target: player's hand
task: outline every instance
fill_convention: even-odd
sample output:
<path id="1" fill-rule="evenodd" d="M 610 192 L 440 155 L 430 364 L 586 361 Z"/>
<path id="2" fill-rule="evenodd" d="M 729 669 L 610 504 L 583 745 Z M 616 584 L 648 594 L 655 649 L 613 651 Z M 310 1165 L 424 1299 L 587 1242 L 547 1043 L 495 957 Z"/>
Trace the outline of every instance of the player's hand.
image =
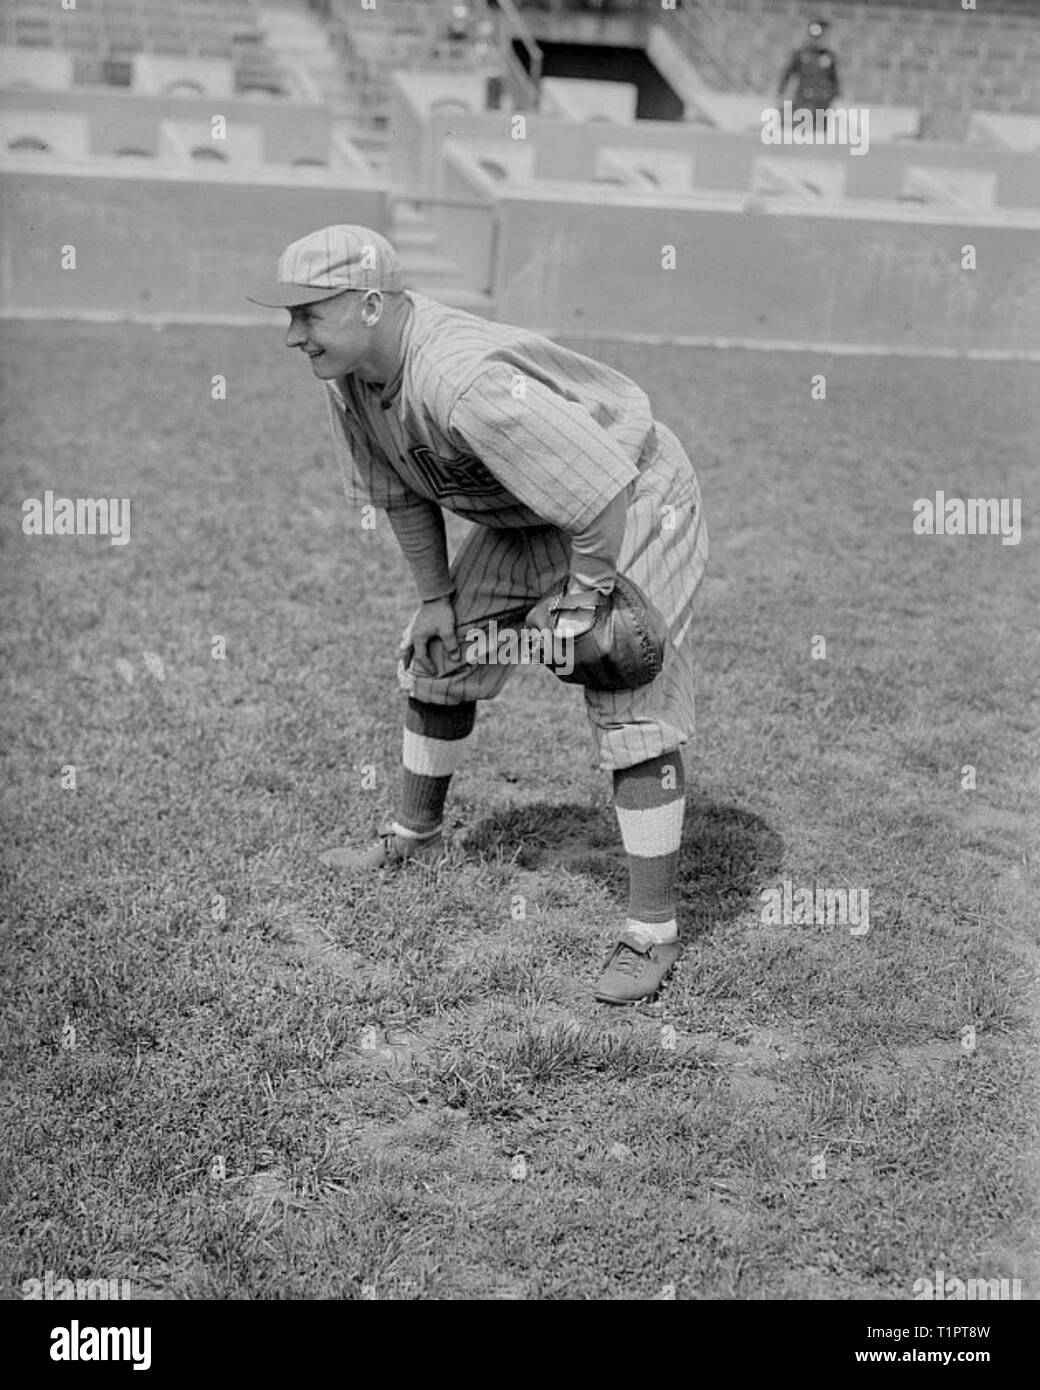
<path id="1" fill-rule="evenodd" d="M 542 597 L 525 619 L 525 627 L 540 631 L 553 631 L 563 638 L 573 638 L 588 630 L 594 625 L 597 610 L 593 608 L 580 615 L 568 614 L 557 617 L 551 606 L 555 598 L 562 596 L 596 596 L 598 591 L 573 575 L 563 584 L 558 586 Z"/>
<path id="2" fill-rule="evenodd" d="M 456 621 L 454 605 L 450 597 L 445 597 L 423 603 L 403 636 L 398 655 L 406 669 L 413 665 L 425 668 L 419 674 L 435 674 L 437 670 L 436 660 L 430 655 L 430 644 L 439 639 L 451 663 L 456 665 L 461 659 L 461 652 L 456 634 Z"/>
<path id="3" fill-rule="evenodd" d="M 550 608 L 552 600 L 564 592 L 565 586 L 558 586 L 544 595 L 528 613 L 524 622 L 524 627 L 537 631 L 552 631 L 554 616 Z"/>

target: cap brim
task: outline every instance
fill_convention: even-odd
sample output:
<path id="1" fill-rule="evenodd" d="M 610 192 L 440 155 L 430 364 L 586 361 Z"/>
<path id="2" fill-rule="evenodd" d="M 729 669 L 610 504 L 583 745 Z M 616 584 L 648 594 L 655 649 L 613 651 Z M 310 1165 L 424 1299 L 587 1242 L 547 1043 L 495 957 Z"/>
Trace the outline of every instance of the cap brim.
<path id="1" fill-rule="evenodd" d="M 316 287 L 272 282 L 253 289 L 246 297 L 248 301 L 262 307 L 277 308 L 292 308 L 329 299 L 346 292 L 343 287 L 321 289 Z"/>

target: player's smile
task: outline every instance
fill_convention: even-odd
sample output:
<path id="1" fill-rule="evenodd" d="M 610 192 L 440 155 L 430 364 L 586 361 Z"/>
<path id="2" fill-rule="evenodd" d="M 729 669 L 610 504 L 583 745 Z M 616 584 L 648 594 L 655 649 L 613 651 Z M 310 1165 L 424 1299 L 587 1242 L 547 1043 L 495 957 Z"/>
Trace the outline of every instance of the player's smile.
<path id="1" fill-rule="evenodd" d="M 353 375 L 370 382 L 390 381 L 400 364 L 401 334 L 409 312 L 407 303 L 400 301 L 387 311 L 384 299 L 377 291 L 348 291 L 327 299 L 289 308 L 290 322 L 285 341 L 287 348 L 298 349 L 309 359 L 313 376 L 323 382 Z"/>
<path id="2" fill-rule="evenodd" d="M 286 337 L 286 347 L 300 349 L 310 360 L 313 374 L 321 379 L 332 379 L 354 372 L 361 363 L 368 343 L 346 306 L 334 299 L 290 309 L 291 320 Z"/>

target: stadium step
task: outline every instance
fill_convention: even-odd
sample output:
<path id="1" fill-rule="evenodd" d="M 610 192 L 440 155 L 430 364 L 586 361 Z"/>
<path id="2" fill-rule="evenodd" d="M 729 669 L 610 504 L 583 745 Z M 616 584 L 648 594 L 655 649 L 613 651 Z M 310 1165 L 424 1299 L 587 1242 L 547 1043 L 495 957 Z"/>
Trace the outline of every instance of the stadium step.
<path id="1" fill-rule="evenodd" d="M 440 238 L 426 213 L 418 206 L 401 201 L 392 203 L 391 224 L 388 236 L 399 252 L 408 283 L 419 292 L 444 303 L 490 318 L 495 317 L 495 303 L 493 297 L 465 282 L 458 263 L 440 250 Z"/>

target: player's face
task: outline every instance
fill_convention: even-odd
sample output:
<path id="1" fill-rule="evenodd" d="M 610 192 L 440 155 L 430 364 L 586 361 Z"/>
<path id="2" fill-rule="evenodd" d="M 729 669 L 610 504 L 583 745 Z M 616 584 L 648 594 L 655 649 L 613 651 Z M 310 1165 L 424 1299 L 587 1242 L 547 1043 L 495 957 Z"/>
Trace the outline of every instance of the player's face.
<path id="1" fill-rule="evenodd" d="M 313 374 L 320 379 L 329 380 L 354 373 L 362 364 L 373 346 L 371 329 L 362 319 L 363 294 L 347 292 L 339 296 L 289 310 L 291 318 L 286 338 L 286 347 L 299 349 L 309 357 Z"/>

